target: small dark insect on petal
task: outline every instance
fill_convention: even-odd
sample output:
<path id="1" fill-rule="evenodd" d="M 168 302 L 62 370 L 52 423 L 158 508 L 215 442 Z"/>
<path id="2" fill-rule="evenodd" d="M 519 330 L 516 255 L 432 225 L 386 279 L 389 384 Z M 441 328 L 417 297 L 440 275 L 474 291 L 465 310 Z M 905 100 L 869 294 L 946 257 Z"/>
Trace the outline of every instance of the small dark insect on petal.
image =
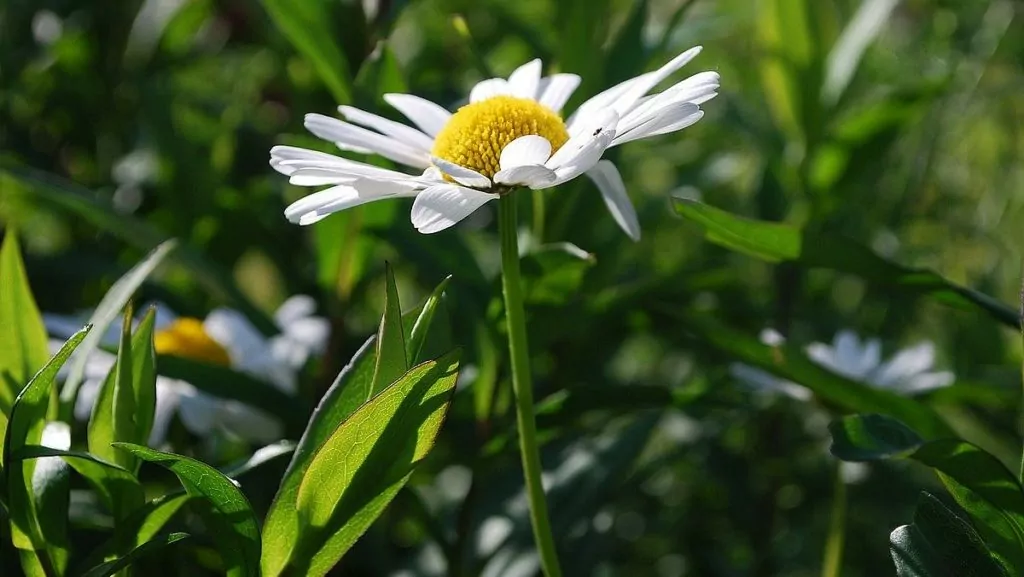
<path id="1" fill-rule="evenodd" d="M 602 127 L 598 127 L 594 132 L 592 135 L 592 136 L 596 136 L 600 134 L 602 131 L 603 130 Z"/>

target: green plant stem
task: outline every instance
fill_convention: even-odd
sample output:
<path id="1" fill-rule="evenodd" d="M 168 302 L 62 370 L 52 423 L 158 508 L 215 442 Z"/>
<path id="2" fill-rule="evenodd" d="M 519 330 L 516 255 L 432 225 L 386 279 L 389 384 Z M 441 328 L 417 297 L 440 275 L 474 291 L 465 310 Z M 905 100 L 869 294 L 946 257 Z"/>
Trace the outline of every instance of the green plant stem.
<path id="1" fill-rule="evenodd" d="M 540 558 L 543 571 L 547 577 L 560 577 L 561 573 L 553 538 L 541 477 L 542 469 L 536 431 L 531 375 L 530 371 L 518 250 L 516 200 L 513 192 L 499 198 L 498 216 L 501 245 L 502 279 L 513 388 L 515 398 L 520 449 L 528 498 L 531 523 Z"/>
<path id="2" fill-rule="evenodd" d="M 533 229 L 534 239 L 537 244 L 543 244 L 544 240 L 545 213 L 544 194 L 544 190 L 532 190 L 533 223 Z"/>
<path id="3" fill-rule="evenodd" d="M 1024 484 L 1024 361 L 1022 361 L 1022 393 L 1018 416 L 1018 433 L 1022 438 L 1022 446 L 1021 461 L 1019 469 L 1018 478 Z M 1019 320 L 1021 336 L 1022 353 L 1024 353 L 1024 259 L 1021 260 L 1022 282 L 1020 293 L 1020 299 Z"/>
<path id="4" fill-rule="evenodd" d="M 845 536 L 847 498 L 846 493 L 846 485 L 842 475 L 842 466 L 839 462 L 835 464 L 833 506 L 822 566 L 822 577 L 840 577 L 842 570 L 842 561 Z"/>

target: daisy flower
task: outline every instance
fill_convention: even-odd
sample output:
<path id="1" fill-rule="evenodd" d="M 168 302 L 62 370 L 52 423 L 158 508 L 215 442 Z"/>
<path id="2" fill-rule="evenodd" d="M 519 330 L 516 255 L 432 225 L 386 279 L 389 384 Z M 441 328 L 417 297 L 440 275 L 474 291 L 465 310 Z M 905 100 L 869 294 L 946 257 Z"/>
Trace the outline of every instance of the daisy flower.
<path id="1" fill-rule="evenodd" d="M 178 317 L 166 307 L 157 304 L 154 344 L 158 354 L 178 356 L 205 363 L 226 366 L 261 380 L 288 394 L 296 393 L 298 373 L 311 356 L 322 353 L 329 334 L 329 325 L 326 319 L 314 315 L 315 303 L 311 297 L 299 295 L 286 300 L 273 316 L 281 333 L 270 338 L 264 337 L 240 312 L 224 308 L 213 310 L 204 320 L 188 317 Z M 158 375 L 156 413 L 149 443 L 155 446 L 162 444 L 173 416 L 177 414 L 186 428 L 198 436 L 206 436 L 219 429 L 253 443 L 268 443 L 282 438 L 282 426 L 277 417 L 235 400 L 219 398 L 201 391 L 186 381 Z M 101 386 L 115 362 L 115 354 L 97 349 L 89 357 L 75 407 L 75 418 L 83 422 L 89 419 Z M 44 318 L 50 335 L 68 337 L 86 322 L 88 314 L 71 317 L 46 314 Z M 106 347 L 117 348 L 119 327 L 111 327 L 102 342 Z M 51 341 L 51 347 L 59 348 L 61 341 Z"/>
<path id="2" fill-rule="evenodd" d="M 472 87 L 467 104 L 453 113 L 430 101 L 410 94 L 386 94 L 383 99 L 411 122 L 414 127 L 348 106 L 338 107 L 345 121 L 318 114 L 307 114 L 304 126 L 313 134 L 348 152 L 375 154 L 415 171 L 413 175 L 298 147 L 280 146 L 272 147 L 270 165 L 298 186 L 328 186 L 288 206 L 284 215 L 291 221 L 305 226 L 336 212 L 380 199 L 412 197 L 411 223 L 423 234 L 437 233 L 454 225 L 486 203 L 521 187 L 548 189 L 585 174 L 595 183 L 615 221 L 634 241 L 641 236 L 637 217 L 616 166 L 602 157 L 607 149 L 638 139 L 675 132 L 696 123 L 704 114 L 699 105 L 717 96 L 719 73 L 702 71 L 655 94 L 648 93 L 701 52 L 699 46 L 682 53 L 658 69 L 619 84 L 587 100 L 564 120 L 561 110 L 581 81 L 579 75 L 562 73 L 542 77 L 542 63 L 538 58 L 519 67 L 507 78 L 486 79 Z"/>
<path id="3" fill-rule="evenodd" d="M 832 344 L 812 343 L 806 347 L 806 353 L 811 360 L 836 373 L 881 389 L 886 389 L 902 395 L 914 395 L 951 385 L 956 378 L 951 371 L 934 371 L 936 356 L 934 343 L 923 341 L 911 347 L 901 350 L 889 360 L 883 361 L 881 355 L 881 343 L 879 339 L 861 339 L 852 331 L 844 330 L 835 335 Z M 756 368 L 736 363 L 729 367 L 733 376 L 756 389 L 780 392 L 797 400 L 808 400 L 811 394 L 806 388 Z M 761 333 L 761 342 L 774 346 L 782 344 L 785 339 L 775 331 L 768 329 Z"/>

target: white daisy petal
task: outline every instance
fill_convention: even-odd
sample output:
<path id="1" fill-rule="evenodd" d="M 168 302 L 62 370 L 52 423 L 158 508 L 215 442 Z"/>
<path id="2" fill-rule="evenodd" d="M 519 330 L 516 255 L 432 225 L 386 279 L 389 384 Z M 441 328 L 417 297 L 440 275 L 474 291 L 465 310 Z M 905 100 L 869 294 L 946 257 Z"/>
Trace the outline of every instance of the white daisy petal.
<path id="1" fill-rule="evenodd" d="M 220 410 L 221 402 L 218 398 L 196 389 L 191 386 L 180 388 L 178 402 L 178 414 L 182 422 L 189 431 L 198 436 L 203 437 L 208 435 L 216 428 L 220 421 Z"/>
<path id="2" fill-rule="evenodd" d="M 276 164 L 277 171 L 290 175 L 303 174 L 310 175 L 317 171 L 323 171 L 324 176 L 329 173 L 339 177 L 346 177 L 350 176 L 375 178 L 381 180 L 388 180 L 403 181 L 411 177 L 407 174 L 332 155 L 324 154 L 323 157 L 305 159 L 301 158 L 295 159 L 272 156 L 271 164 Z"/>
<path id="3" fill-rule="evenodd" d="M 537 135 L 528 135 L 517 138 L 503 148 L 500 155 L 499 162 L 500 168 L 504 170 L 520 166 L 544 164 L 550 156 L 552 147 L 550 142 L 545 138 Z"/>
<path id="4" fill-rule="evenodd" d="M 404 186 L 392 183 L 365 181 L 359 187 L 340 185 L 319 191 L 296 201 L 286 208 L 285 215 L 289 221 L 302 225 L 311 224 L 318 221 L 332 213 L 370 202 L 387 198 L 394 198 L 414 195 L 417 189 L 413 186 Z"/>
<path id="5" fill-rule="evenodd" d="M 566 124 L 570 135 L 575 135 L 583 124 L 598 111 L 608 107 L 613 102 L 633 86 L 654 75 L 656 72 L 649 72 L 614 86 L 592 97 L 579 106 L 575 112 L 570 116 Z"/>
<path id="6" fill-rule="evenodd" d="M 316 308 L 316 301 L 310 295 L 299 294 L 290 297 L 282 303 L 274 313 L 274 319 L 276 324 L 283 330 L 287 330 L 288 325 L 314 315 Z"/>
<path id="7" fill-rule="evenodd" d="M 156 404 L 153 424 L 148 442 L 151 447 L 160 447 L 165 441 L 171 422 L 179 407 L 180 391 L 184 388 L 192 389 L 191 385 L 183 382 L 158 376 L 156 384 Z"/>
<path id="8" fill-rule="evenodd" d="M 436 157 L 431 157 L 433 164 L 457 182 L 465 186 L 481 188 L 489 188 L 492 182 L 485 176 L 471 169 L 444 160 Z"/>
<path id="9" fill-rule="evenodd" d="M 501 170 L 494 177 L 494 182 L 499 184 L 508 185 L 522 185 L 535 189 L 548 188 L 557 178 L 557 174 L 552 170 L 540 164 L 536 165 L 523 165 Z"/>
<path id="10" fill-rule="evenodd" d="M 435 137 L 440 132 L 450 119 L 452 115 L 448 110 L 430 101 L 417 96 L 408 94 L 390 93 L 383 96 L 385 101 L 401 113 L 425 133 L 431 137 Z"/>
<path id="11" fill-rule="evenodd" d="M 570 74 L 560 73 L 542 79 L 538 87 L 538 102 L 555 112 L 560 112 L 573 93 L 579 85 L 581 81 L 581 77 L 575 74 Z"/>
<path id="12" fill-rule="evenodd" d="M 697 105 L 687 102 L 683 102 L 669 107 L 650 118 L 642 124 L 633 128 L 627 132 L 618 132 L 615 140 L 611 146 L 615 146 L 650 136 L 662 134 L 690 126 L 698 121 L 703 117 L 703 113 Z"/>
<path id="13" fill-rule="evenodd" d="M 631 129 L 633 125 L 642 123 L 646 117 L 653 115 L 673 104 L 684 102 L 691 102 L 698 105 L 709 100 L 715 96 L 719 87 L 719 75 L 715 72 L 703 72 L 692 76 L 680 82 L 661 93 L 641 98 L 631 112 L 623 117 L 619 127 L 620 133 Z"/>
<path id="14" fill-rule="evenodd" d="M 232 367 L 241 369 L 261 363 L 269 355 L 269 350 L 266 340 L 251 322 L 240 312 L 226 308 L 218 308 L 208 314 L 203 323 L 203 330 L 211 338 L 223 347 L 229 354 Z"/>
<path id="15" fill-rule="evenodd" d="M 704 111 L 700 110 L 695 113 L 684 117 L 675 122 L 666 125 L 646 135 L 647 136 L 657 136 L 678 131 L 688 127 L 694 124 L 704 117 Z"/>
<path id="16" fill-rule="evenodd" d="M 366 181 L 352 188 L 356 194 L 347 194 L 338 198 L 319 207 L 315 211 L 315 216 L 307 216 L 306 220 L 312 219 L 314 223 L 336 212 L 378 200 L 387 199 L 409 197 L 415 196 L 416 192 L 423 187 L 418 186 L 414 187 L 397 185 L 382 182 Z M 300 220 L 301 225 L 307 224 Z"/>
<path id="17" fill-rule="evenodd" d="M 559 167 L 554 169 L 558 177 L 550 186 L 564 183 L 577 177 L 594 166 L 601 158 L 606 150 L 610 147 L 615 135 L 614 129 L 610 128 L 597 135 L 577 150 L 576 154 L 568 159 Z"/>
<path id="18" fill-rule="evenodd" d="M 350 106 L 343 105 L 338 107 L 339 112 L 347 119 L 353 123 L 372 129 L 384 135 L 392 137 L 424 152 L 428 153 L 433 146 L 433 139 L 422 132 L 418 130 L 402 124 Z"/>
<path id="19" fill-rule="evenodd" d="M 304 162 L 314 164 L 318 164 L 322 162 L 332 162 L 336 160 L 347 160 L 330 154 L 296 147 L 279 145 L 272 148 L 270 164 L 274 169 L 283 174 L 290 175 L 295 169 L 291 162 Z"/>
<path id="20" fill-rule="evenodd" d="M 470 92 L 469 103 L 475 103 L 495 96 L 504 95 L 512 95 L 511 88 L 506 80 L 501 78 L 492 78 L 477 83 Z"/>
<path id="21" fill-rule="evenodd" d="M 571 137 L 544 165 L 555 171 L 558 178 L 548 186 L 554 186 L 568 181 L 576 177 L 593 167 L 600 159 L 615 137 L 615 127 L 618 117 L 614 110 L 606 109 L 599 112 L 594 120 L 584 125 L 586 130 L 582 130 L 576 135 Z"/>
<path id="22" fill-rule="evenodd" d="M 674 58 L 642 81 L 632 85 L 620 96 L 611 105 L 622 117 L 633 109 L 639 100 L 662 81 L 686 64 L 700 53 L 702 47 L 698 46 L 688 50 Z"/>
<path id="23" fill-rule="evenodd" d="M 372 152 L 395 162 L 422 169 L 429 166 L 429 154 L 394 138 L 380 134 L 371 131 L 337 119 L 318 114 L 307 114 L 305 118 L 305 127 L 316 136 L 335 143 L 340 149 L 358 152 Z"/>
<path id="24" fill-rule="evenodd" d="M 460 221 L 490 200 L 497 199 L 498 195 L 448 184 L 440 184 L 426 189 L 419 193 L 414 200 L 411 215 L 411 220 L 414 226 L 423 234 L 431 234 L 447 229 Z"/>
<path id="25" fill-rule="evenodd" d="M 557 151 L 549 158 L 545 165 L 552 169 L 556 169 L 567 163 L 567 160 L 577 155 L 582 147 L 610 130 L 614 132 L 619 117 L 613 110 L 605 109 L 600 111 L 580 124 L 580 129 Z"/>
<path id="26" fill-rule="evenodd" d="M 538 87 L 540 82 L 542 67 L 542 61 L 539 59 L 535 59 L 519 67 L 508 77 L 508 84 L 513 95 L 521 98 L 536 99 L 538 94 Z"/>
<path id="27" fill-rule="evenodd" d="M 585 173 L 597 186 L 608 209 L 615 221 L 632 240 L 636 241 L 640 240 L 640 227 L 636 212 L 627 194 L 624 183 L 616 167 L 611 161 L 601 160 Z"/>

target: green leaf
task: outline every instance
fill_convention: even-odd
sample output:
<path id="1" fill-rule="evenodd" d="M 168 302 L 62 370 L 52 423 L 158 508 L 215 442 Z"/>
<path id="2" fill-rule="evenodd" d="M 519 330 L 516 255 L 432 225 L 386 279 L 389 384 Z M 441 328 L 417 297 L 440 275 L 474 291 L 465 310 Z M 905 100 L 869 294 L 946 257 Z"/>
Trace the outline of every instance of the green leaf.
<path id="1" fill-rule="evenodd" d="M 12 542 L 22 553 L 23 566 L 30 572 L 30 567 L 40 567 L 52 575 L 66 563 L 66 556 L 60 549 L 66 517 L 58 519 L 40 515 L 40 503 L 42 496 L 35 489 L 61 489 L 62 482 L 56 476 L 43 479 L 35 479 L 36 461 L 20 461 L 14 457 L 24 446 L 38 444 L 42 438 L 57 372 L 86 337 L 91 327 L 86 327 L 73 335 L 49 361 L 36 373 L 17 397 L 12 405 L 3 445 L 4 473 Z"/>
<path id="2" fill-rule="evenodd" d="M 38 370 L 46 363 L 49 356 L 47 333 L 27 279 L 16 231 L 8 229 L 0 249 L 0 413 L 0 431 L 4 430 L 11 405 L 21 389 Z"/>
<path id="3" fill-rule="evenodd" d="M 434 335 L 432 329 L 438 326 L 434 321 L 437 310 L 442 307 L 445 291 L 451 278 L 450 274 L 438 284 L 421 307 L 413 323 L 407 323 L 403 314 L 403 325 L 408 333 L 405 337 L 406 345 L 406 355 L 410 363 L 417 364 L 428 360 L 428 356 L 423 355 L 426 350 L 437 346 L 437 340 L 449 340 L 441 339 L 441 335 Z M 451 343 L 445 342 L 439 346 L 449 347 Z"/>
<path id="4" fill-rule="evenodd" d="M 172 453 L 167 453 L 128 443 L 115 443 L 115 447 L 128 452 L 141 459 L 164 467 L 176 475 L 188 494 L 203 499 L 211 508 L 206 516 L 212 538 L 218 543 L 229 577 L 259 577 L 260 544 L 259 524 L 245 496 L 232 480 L 214 468 L 193 459 Z"/>
<path id="5" fill-rule="evenodd" d="M 346 58 L 340 46 L 336 42 L 330 24 L 333 20 L 331 13 L 328 9 L 329 3 L 323 0 L 262 0 L 263 5 L 277 28 L 281 31 L 298 52 L 308 59 L 336 101 L 340 103 L 349 103 L 352 99 L 351 76 Z"/>
<path id="6" fill-rule="evenodd" d="M 833 422 L 830 428 L 833 438 L 832 453 L 840 459 L 858 461 L 897 458 L 911 459 L 935 469 L 941 481 L 959 505 L 971 516 L 1001 564 L 1013 574 L 1019 574 L 1024 568 L 1024 492 L 1019 481 L 998 459 L 974 445 L 962 440 L 949 438 L 926 442 L 900 422 L 880 415 L 854 415 Z"/>
<path id="7" fill-rule="evenodd" d="M 992 557 L 990 552 L 973 527 L 927 492 L 922 492 L 914 517 L 913 525 L 897 528 L 890 537 L 890 549 L 899 577 L 966 577 L 1009 576 Z"/>
<path id="8" fill-rule="evenodd" d="M 111 444 L 115 442 L 138 442 L 137 435 L 140 425 L 136 421 L 136 391 L 143 388 L 141 384 L 136 385 L 137 365 L 140 370 L 148 367 L 153 395 L 155 399 L 155 375 L 152 355 L 145 354 L 152 351 L 153 317 L 152 311 L 147 315 L 148 321 L 135 335 L 131 334 L 133 308 L 129 305 L 124 309 L 121 335 L 116 360 L 100 389 L 93 407 L 88 425 L 88 446 L 91 453 L 131 471 L 137 470 L 139 462 L 127 453 L 115 450 Z M 136 347 L 144 352 L 138 355 L 132 354 Z"/>
<path id="9" fill-rule="evenodd" d="M 115 557 L 119 551 L 129 548 L 135 548 L 154 538 L 157 533 L 193 498 L 184 492 L 162 496 L 138 508 L 128 517 L 116 525 L 113 535 L 90 553 L 82 565 L 87 568 L 101 564 L 104 559 Z"/>
<path id="10" fill-rule="evenodd" d="M 919 527 L 912 525 L 907 525 L 896 528 L 890 535 L 890 552 L 896 567 L 898 577 L 955 577 L 947 572 L 945 567 L 942 563 L 942 555 L 921 531 Z"/>
<path id="11" fill-rule="evenodd" d="M 300 575 L 324 575 L 368 528 L 407 481 L 413 469 L 431 449 L 446 415 L 458 374 L 458 350 L 443 357 L 417 366 L 360 408 L 333 433 L 314 455 L 299 488 L 296 505 L 301 521 L 297 550 L 290 560 Z"/>
<path id="12" fill-rule="evenodd" d="M 116 464 L 104 460 L 90 453 L 57 449 L 38 445 L 28 445 L 13 453 L 15 459 L 61 458 L 90 484 L 103 504 L 111 513 L 116 520 L 125 519 L 144 504 L 144 495 L 142 487 L 133 473 Z"/>
<path id="13" fill-rule="evenodd" d="M 340 425 L 347 419 L 368 399 L 381 392 L 372 388 L 377 355 L 377 336 L 371 336 L 355 354 L 347 366 L 341 371 L 316 408 L 296 448 L 264 523 L 262 570 L 265 575 L 278 575 L 283 571 L 292 551 L 294 536 L 299 530 L 299 519 L 296 504 L 299 486 L 316 451 Z M 429 335 L 439 315 L 428 305 L 433 296 L 441 294 L 444 286 L 439 286 L 424 305 L 404 314 L 402 324 Z"/>
<path id="14" fill-rule="evenodd" d="M 167 546 L 180 541 L 189 537 L 189 534 L 181 532 L 158 536 L 134 549 L 126 555 L 115 560 L 99 564 L 83 574 L 82 577 L 108 577 L 127 567 L 140 558 L 161 550 Z"/>
<path id="15" fill-rule="evenodd" d="M 72 361 L 61 395 L 62 408 L 61 413 L 62 419 L 71 422 L 73 415 L 73 410 L 88 358 L 99 345 L 109 326 L 124 308 L 134 292 L 176 246 L 176 241 L 168 241 L 161 244 L 117 281 L 106 294 L 91 316 L 89 322 L 94 328 L 89 338 L 82 344 L 77 355 Z"/>
<path id="16" fill-rule="evenodd" d="M 406 355 L 405 334 L 402 318 L 401 307 L 391 265 L 386 265 L 385 275 L 386 283 L 385 309 L 377 336 L 377 357 L 371 389 L 371 393 L 381 390 L 395 381 L 409 369 L 408 360 Z"/>
<path id="17" fill-rule="evenodd" d="M 812 268 L 824 268 L 859 276 L 870 283 L 883 287 L 903 290 L 913 294 L 929 295 L 946 304 L 963 308 L 975 308 L 985 312 L 998 321 L 1011 327 L 1019 327 L 1018 315 L 1013 309 L 978 291 L 957 285 L 928 270 L 908 268 L 884 259 L 852 240 L 823 233 L 810 233 L 786 224 L 753 220 L 733 215 L 719 209 L 693 201 L 677 199 L 675 206 L 676 212 L 704 227 L 706 239 L 716 244 L 770 262 L 790 261 Z"/>
<path id="18" fill-rule="evenodd" d="M 673 309 L 672 313 L 683 323 L 683 329 L 700 339 L 693 344 L 698 347 L 708 347 L 725 353 L 735 360 L 767 371 L 779 377 L 799 383 L 814 392 L 817 397 L 850 412 L 870 412 L 888 415 L 905 423 L 927 438 L 949 436 L 952 431 L 934 409 L 918 401 L 855 381 L 834 373 L 810 360 L 802 350 L 791 346 L 774 347 L 762 343 L 755 338 L 722 325 L 712 317 Z"/>
<path id="19" fill-rule="evenodd" d="M 134 333 L 132 345 L 132 368 L 133 374 L 131 402 L 135 411 L 131 419 L 134 423 L 131 441 L 142 445 L 148 442 L 154 421 L 157 398 L 156 387 L 156 354 L 154 341 L 156 308 L 152 306 L 144 315 Z"/>

